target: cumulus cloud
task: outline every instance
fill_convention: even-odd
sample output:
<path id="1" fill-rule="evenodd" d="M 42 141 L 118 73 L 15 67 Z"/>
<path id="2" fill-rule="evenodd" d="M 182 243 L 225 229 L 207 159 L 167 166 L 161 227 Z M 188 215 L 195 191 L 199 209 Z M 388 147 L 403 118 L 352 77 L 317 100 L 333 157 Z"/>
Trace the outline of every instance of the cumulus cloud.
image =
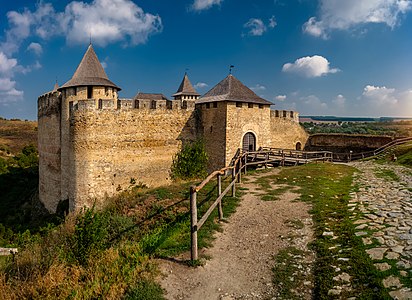
<path id="1" fill-rule="evenodd" d="M 265 89 L 266 91 L 266 87 L 260 84 L 257 84 L 252 87 L 249 88 L 255 92 L 255 93 L 264 91 Z"/>
<path id="2" fill-rule="evenodd" d="M 372 23 L 381 23 L 393 28 L 398 25 L 403 15 L 412 9 L 412 0 L 364 0 L 360 1 L 356 0 L 320 0 L 320 11 L 318 17 L 311 17 L 303 26 L 303 31 L 308 34 L 326 39 L 331 31 L 336 30 L 346 30 L 351 29 L 363 24 Z"/>
<path id="3" fill-rule="evenodd" d="M 31 51 L 37 55 L 41 55 L 43 51 L 42 46 L 38 43 L 32 42 L 32 44 L 31 42 L 27 48 L 28 51 Z"/>
<path id="4" fill-rule="evenodd" d="M 2 52 L 0 52 L 0 103 L 4 104 L 22 99 L 23 95 L 23 91 L 17 90 L 16 87 L 16 81 L 12 80 L 15 70 L 18 66 L 17 60 L 13 58 L 9 58 Z"/>
<path id="5" fill-rule="evenodd" d="M 333 103 L 335 104 L 337 108 L 341 109 L 345 107 L 346 99 L 343 95 L 339 94 L 336 98 L 332 100 L 332 104 Z"/>
<path id="6" fill-rule="evenodd" d="M 65 7 L 64 11 L 56 12 L 51 3 L 40 2 L 34 11 L 26 9 L 22 12 L 10 11 L 7 15 L 10 28 L 6 32 L 6 41 L 0 46 L 3 51 L 10 54 L 17 51 L 22 41 L 32 35 L 36 36 L 45 40 L 54 36 L 65 36 L 68 44 L 86 44 L 91 34 L 94 44 L 104 46 L 110 43 L 121 42 L 125 45 L 134 45 L 145 43 L 150 35 L 160 32 L 162 29 L 162 24 L 160 16 L 146 13 L 131 0 L 94 0 L 89 3 L 78 1 L 72 1 Z"/>
<path id="7" fill-rule="evenodd" d="M 248 31 L 248 35 L 255 36 L 261 36 L 267 30 L 266 26 L 261 19 L 254 18 L 250 18 L 248 22 L 244 24 L 244 28 L 246 28 L 250 31 Z"/>
<path id="8" fill-rule="evenodd" d="M 362 96 L 358 98 L 361 102 L 359 103 L 360 107 L 370 115 L 379 116 L 410 116 L 412 112 L 412 90 L 399 91 L 394 88 L 390 88 L 383 86 L 366 85 L 363 90 Z"/>
<path id="9" fill-rule="evenodd" d="M 208 87 L 208 84 L 207 84 L 203 82 L 199 82 L 197 83 L 193 86 L 197 89 L 202 89 Z"/>
<path id="10" fill-rule="evenodd" d="M 340 70 L 336 68 L 330 68 L 330 64 L 327 59 L 318 55 L 311 56 L 303 57 L 298 59 L 293 63 L 287 63 L 283 66 L 282 70 L 283 72 L 296 73 L 309 78 L 318 77 L 339 72 Z"/>
<path id="11" fill-rule="evenodd" d="M 195 0 L 192 5 L 191 8 L 196 11 L 200 11 L 207 10 L 216 5 L 220 5 L 223 1 L 224 0 Z"/>
<path id="12" fill-rule="evenodd" d="M 281 102 L 285 101 L 287 97 L 286 95 L 278 95 L 277 97 L 276 95 L 274 99 Z"/>

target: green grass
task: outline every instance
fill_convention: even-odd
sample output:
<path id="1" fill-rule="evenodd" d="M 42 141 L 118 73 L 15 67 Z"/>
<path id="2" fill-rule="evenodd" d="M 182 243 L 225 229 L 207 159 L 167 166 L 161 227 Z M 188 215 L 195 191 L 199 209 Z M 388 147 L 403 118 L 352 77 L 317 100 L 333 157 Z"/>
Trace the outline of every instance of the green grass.
<path id="1" fill-rule="evenodd" d="M 313 272 L 315 280 L 314 299 L 329 299 L 328 292 L 334 285 L 333 277 L 337 275 L 332 266 L 340 266 L 343 272 L 348 273 L 352 278 L 352 291 L 342 292 L 341 297 L 356 297 L 360 299 L 385 299 L 389 297 L 381 282 L 384 277 L 375 268 L 365 249 L 361 239 L 355 236 L 355 232 L 350 213 L 347 206 L 349 198 L 349 193 L 353 190 L 352 179 L 355 169 L 344 165 L 324 163 L 320 164 L 309 164 L 304 166 L 284 168 L 280 174 L 261 178 L 262 189 L 267 189 L 272 184 L 280 184 L 298 188 L 301 195 L 299 200 L 311 203 L 312 207 L 311 212 L 314 222 L 314 229 L 315 233 L 314 240 L 311 246 L 316 254 L 316 259 Z M 336 240 L 321 234 L 326 231 L 333 231 Z M 347 262 L 338 261 L 338 258 L 350 258 Z M 333 249 L 338 244 L 342 246 Z"/>
<path id="2" fill-rule="evenodd" d="M 154 189 L 149 189 L 138 186 L 122 193 L 118 196 L 107 200 L 107 206 L 99 211 L 87 209 L 82 214 L 75 216 L 69 215 L 61 225 L 44 227 L 41 232 L 27 230 L 20 234 L 11 233 L 20 248 L 19 254 L 14 261 L 9 257 L 0 259 L 0 299 L 6 299 L 10 297 L 38 299 L 116 299 L 120 298 L 131 299 L 162 299 L 162 289 L 155 281 L 158 271 L 153 258 L 162 258 L 171 259 L 176 255 L 190 250 L 190 232 L 189 187 L 195 182 L 184 182 Z M 199 249 L 210 246 L 215 232 L 221 230 L 221 224 L 218 220 L 217 208 L 198 232 Z M 217 196 L 216 181 L 207 185 L 198 194 L 198 212 L 199 220 Z M 237 197 L 225 197 L 222 202 L 224 215 L 226 218 L 235 211 L 241 191 L 237 191 Z M 3 226 L 0 229 L 5 237 L 8 228 Z M 230 177 L 223 181 L 223 188 L 227 187 Z M 191 265 L 196 266 L 204 263 L 200 260 Z"/>
<path id="3" fill-rule="evenodd" d="M 375 169 L 375 174 L 378 178 L 382 178 L 388 181 L 399 181 L 400 179 L 398 175 L 393 171 L 391 170 L 379 168 L 380 169 Z"/>

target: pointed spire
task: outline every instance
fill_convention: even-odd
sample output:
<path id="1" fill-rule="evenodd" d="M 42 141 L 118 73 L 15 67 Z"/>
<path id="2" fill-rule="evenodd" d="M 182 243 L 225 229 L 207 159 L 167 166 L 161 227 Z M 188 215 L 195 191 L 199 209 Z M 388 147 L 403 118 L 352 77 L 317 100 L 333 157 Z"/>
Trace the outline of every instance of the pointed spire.
<path id="1" fill-rule="evenodd" d="M 177 91 L 173 96 L 174 97 L 181 95 L 187 95 L 200 96 L 200 94 L 195 90 L 188 77 L 187 72 L 185 72 L 183 79 Z"/>
<path id="2" fill-rule="evenodd" d="M 90 44 L 87 50 L 75 72 L 72 78 L 61 87 L 59 89 L 76 86 L 85 86 L 89 85 L 100 86 L 106 86 L 115 88 L 120 90 L 120 88 L 110 81 L 107 76 L 93 48 L 92 44 Z"/>
<path id="3" fill-rule="evenodd" d="M 57 80 L 56 78 L 56 81 L 54 85 L 53 92 L 57 91 L 59 87 Z"/>
<path id="4" fill-rule="evenodd" d="M 197 101 L 195 103 L 203 103 L 219 101 L 230 101 L 241 102 L 254 103 L 268 105 L 272 105 L 274 104 L 262 98 L 255 94 L 252 90 L 247 87 L 235 77 L 231 73 L 227 77 L 220 82 Z"/>

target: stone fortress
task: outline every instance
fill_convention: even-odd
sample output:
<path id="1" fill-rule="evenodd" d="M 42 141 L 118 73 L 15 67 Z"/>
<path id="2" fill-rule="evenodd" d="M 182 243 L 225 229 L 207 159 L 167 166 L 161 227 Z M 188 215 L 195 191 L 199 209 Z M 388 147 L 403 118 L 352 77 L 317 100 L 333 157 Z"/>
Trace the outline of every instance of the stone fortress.
<path id="1" fill-rule="evenodd" d="M 170 182 L 170 169 L 174 155 L 180 150 L 182 144 L 203 138 L 209 159 L 209 172 L 228 165 L 238 149 L 257 150 L 260 146 L 293 149 L 300 149 L 306 143 L 308 136 L 298 123 L 298 112 L 271 110 L 272 103 L 261 98 L 230 74 L 203 96 L 197 93 L 186 73 L 172 101 L 162 94 L 139 93 L 132 99 L 122 99 L 117 95 L 121 89 L 108 78 L 91 45 L 90 45 L 71 79 L 60 87 L 56 85 L 52 91 L 38 97 L 39 177 L 39 194 L 40 200 L 48 211 L 55 212 L 60 202 L 68 200 L 71 211 L 102 202 L 105 198 L 131 186 L 133 182 L 143 183 L 150 187 L 163 185 Z"/>

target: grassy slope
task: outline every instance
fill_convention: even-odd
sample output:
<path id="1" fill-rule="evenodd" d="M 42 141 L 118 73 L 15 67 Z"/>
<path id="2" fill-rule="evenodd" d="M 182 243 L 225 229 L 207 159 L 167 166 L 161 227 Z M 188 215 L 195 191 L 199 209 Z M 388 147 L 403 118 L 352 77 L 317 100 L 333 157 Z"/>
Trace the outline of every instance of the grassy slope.
<path id="1" fill-rule="evenodd" d="M 30 144 L 37 145 L 37 122 L 33 121 L 22 121 L 18 120 L 14 121 L 8 120 L 0 120 L 0 157 L 8 157 L 7 150 L 12 154 L 15 154 L 22 150 L 23 147 Z"/>
<path id="2" fill-rule="evenodd" d="M 14 261 L 10 258 L 0 263 L 0 299 L 18 298 L 47 299 L 90 299 L 94 298 L 115 299 L 122 297 L 129 299 L 162 299 L 162 289 L 153 281 L 158 272 L 152 258 L 169 258 L 190 249 L 190 226 L 188 192 L 191 182 L 187 182 L 150 190 L 135 187 L 110 200 L 106 208 L 98 212 L 89 210 L 79 217 L 68 216 L 60 226 L 50 226 L 36 234 L 25 233 L 16 235 L 13 242 L 23 248 Z M 199 232 L 199 247 L 206 247 L 210 245 L 213 231 L 220 230 L 220 224 L 216 222 L 217 212 L 215 211 Z M 215 184 L 210 184 L 198 194 L 199 211 L 201 217 L 217 194 Z M 239 198 L 226 197 L 223 202 L 224 215 L 228 216 L 234 212 Z"/>

